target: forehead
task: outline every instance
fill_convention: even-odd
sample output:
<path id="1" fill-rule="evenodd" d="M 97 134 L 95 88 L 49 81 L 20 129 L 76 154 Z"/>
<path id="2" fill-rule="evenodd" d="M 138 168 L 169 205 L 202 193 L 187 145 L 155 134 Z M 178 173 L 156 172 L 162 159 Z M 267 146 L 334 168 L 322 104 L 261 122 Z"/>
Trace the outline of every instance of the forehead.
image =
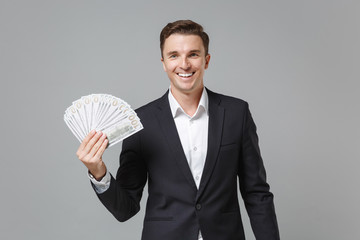
<path id="1" fill-rule="evenodd" d="M 173 51 L 182 52 L 186 52 L 196 50 L 204 52 L 204 46 L 201 38 L 197 35 L 174 34 L 172 34 L 165 40 L 164 45 L 164 53 L 172 52 Z"/>

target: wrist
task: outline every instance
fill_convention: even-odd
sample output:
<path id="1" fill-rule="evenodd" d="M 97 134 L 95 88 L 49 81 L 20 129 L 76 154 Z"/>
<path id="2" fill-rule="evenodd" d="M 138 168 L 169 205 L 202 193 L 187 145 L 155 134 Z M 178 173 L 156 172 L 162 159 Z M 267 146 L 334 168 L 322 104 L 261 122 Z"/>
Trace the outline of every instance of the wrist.
<path id="1" fill-rule="evenodd" d="M 104 176 L 106 175 L 107 169 L 105 168 L 103 169 L 95 171 L 97 170 L 89 170 L 89 175 L 95 179 L 97 181 L 101 181 Z"/>
<path id="2" fill-rule="evenodd" d="M 100 177 L 93 174 L 89 171 L 88 170 L 88 174 L 90 178 L 95 180 L 99 182 L 103 179 L 106 174 L 106 172 L 104 175 L 100 176 Z"/>

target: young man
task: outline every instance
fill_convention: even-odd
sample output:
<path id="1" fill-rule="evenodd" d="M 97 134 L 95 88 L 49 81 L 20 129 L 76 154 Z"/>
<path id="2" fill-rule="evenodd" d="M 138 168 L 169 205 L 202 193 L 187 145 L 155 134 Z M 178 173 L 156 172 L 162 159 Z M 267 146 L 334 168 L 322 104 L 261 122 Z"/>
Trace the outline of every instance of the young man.
<path id="1" fill-rule="evenodd" d="M 210 57 L 208 50 L 209 38 L 200 25 L 189 20 L 181 20 L 169 24 L 161 31 L 160 40 L 163 67 L 170 80 L 170 90 L 162 97 L 138 109 L 137 112 L 145 129 L 123 141 L 123 149 L 120 156 L 120 166 L 115 180 L 107 170 L 101 158 L 107 144 L 106 136 L 101 133 L 91 132 L 79 147 L 77 154 L 80 160 L 87 166 L 93 187 L 104 206 L 120 221 L 125 221 L 137 213 L 144 186 L 148 182 L 148 198 L 142 236 L 142 240 L 193 240 L 197 239 L 212 240 L 240 240 L 245 239 L 239 208 L 237 189 L 237 181 L 239 181 L 240 191 L 246 207 L 256 239 L 265 240 L 279 239 L 279 234 L 273 201 L 273 196 L 266 181 L 266 175 L 259 149 L 256 128 L 248 108 L 248 104 L 242 100 L 214 93 L 204 87 L 203 79 L 204 71 L 208 68 Z"/>

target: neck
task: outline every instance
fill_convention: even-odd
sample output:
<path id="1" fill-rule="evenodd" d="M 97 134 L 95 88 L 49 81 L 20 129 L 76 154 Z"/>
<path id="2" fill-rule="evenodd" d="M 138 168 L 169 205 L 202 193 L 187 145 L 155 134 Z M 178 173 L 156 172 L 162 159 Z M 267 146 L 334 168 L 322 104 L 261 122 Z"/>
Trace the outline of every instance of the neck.
<path id="1" fill-rule="evenodd" d="M 203 88 L 199 88 L 199 90 L 189 93 L 178 92 L 171 89 L 171 92 L 174 97 L 180 105 L 185 112 L 187 114 L 192 117 L 195 113 L 198 107 L 199 102 L 201 98 L 202 92 L 204 88 L 202 87 Z"/>

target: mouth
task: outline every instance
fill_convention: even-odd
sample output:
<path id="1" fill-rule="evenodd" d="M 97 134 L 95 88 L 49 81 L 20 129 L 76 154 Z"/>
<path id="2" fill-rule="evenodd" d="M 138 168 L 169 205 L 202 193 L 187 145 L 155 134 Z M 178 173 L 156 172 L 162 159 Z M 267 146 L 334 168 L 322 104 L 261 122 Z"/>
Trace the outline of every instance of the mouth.
<path id="1" fill-rule="evenodd" d="M 195 72 L 191 72 L 193 73 L 177 73 L 178 76 L 182 78 L 189 78 L 194 75 Z"/>

